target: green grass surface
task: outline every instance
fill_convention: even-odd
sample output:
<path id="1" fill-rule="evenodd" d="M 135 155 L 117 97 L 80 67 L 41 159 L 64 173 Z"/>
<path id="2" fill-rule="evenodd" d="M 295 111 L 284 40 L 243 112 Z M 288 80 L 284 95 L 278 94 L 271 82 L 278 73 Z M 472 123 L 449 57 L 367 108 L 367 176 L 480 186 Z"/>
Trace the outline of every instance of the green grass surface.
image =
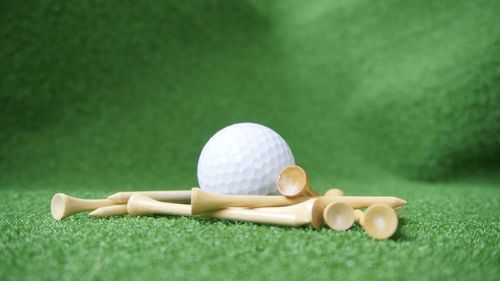
<path id="1" fill-rule="evenodd" d="M 321 279 L 498 280 L 500 233 L 500 55 L 500 5 L 495 0 L 413 1 L 226 1 L 149 1 L 145 2 L 85 1 L 0 1 L 0 224 L 0 280 L 43 279 L 47 280 L 198 279 L 271 278 L 302 280 L 307 277 Z M 196 162 L 203 145 L 214 132 L 232 123 L 246 121 L 261 123 L 278 131 L 291 146 L 297 162 L 307 170 L 314 186 L 324 191 L 329 187 L 341 187 L 350 194 L 395 195 L 410 201 L 401 218 L 401 229 L 392 241 L 372 241 L 358 227 L 343 233 L 321 230 L 293 229 L 197 219 L 160 217 L 97 219 L 80 214 L 58 223 L 49 216 L 50 197 L 57 191 L 81 197 L 102 197 L 119 190 L 181 188 L 196 185 Z"/>
<path id="2" fill-rule="evenodd" d="M 296 229 L 193 218 L 155 217 L 119 217 L 108 219 L 89 218 L 83 213 L 58 222 L 50 218 L 49 203 L 53 190 L 27 191 L 22 193 L 10 190 L 0 191 L 4 202 L 0 207 L 1 280 L 43 279 L 48 280 L 95 279 L 112 280 L 125 279 L 132 280 L 189 279 L 218 280 L 251 279 L 302 280 L 306 279 L 377 280 L 397 279 L 414 280 L 496 280 L 499 275 L 499 236 L 500 232 L 498 190 L 498 185 L 472 182 L 462 183 L 420 184 L 396 180 L 378 183 L 370 188 L 352 183 L 354 190 L 366 194 L 379 192 L 400 195 L 410 202 L 400 218 L 401 226 L 392 240 L 373 241 L 357 226 L 345 232 L 335 232 L 326 227 L 319 230 L 304 228 Z M 104 197 L 107 191 L 93 192 L 82 189 L 72 190 L 73 194 L 84 197 Z"/>

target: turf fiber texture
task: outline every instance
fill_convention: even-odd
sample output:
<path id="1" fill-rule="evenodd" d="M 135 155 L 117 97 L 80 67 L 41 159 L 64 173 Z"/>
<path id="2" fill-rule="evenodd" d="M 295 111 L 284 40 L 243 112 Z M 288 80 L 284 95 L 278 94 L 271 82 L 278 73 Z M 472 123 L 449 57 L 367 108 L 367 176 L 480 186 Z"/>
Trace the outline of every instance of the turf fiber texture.
<path id="1" fill-rule="evenodd" d="M 105 1 L 0 1 L 0 201 L 0 280 L 152 280 L 175 279 L 228 280 L 240 279 L 439 280 L 498 280 L 500 276 L 500 54 L 499 1 L 149 1 L 145 3 Z M 193 218 L 151 217 L 96 219 L 79 214 L 57 223 L 50 217 L 49 200 L 56 191 L 80 197 L 100 198 L 118 190 L 184 188 L 196 185 L 196 160 L 205 142 L 217 130 L 232 123 L 245 121 L 259 122 L 276 130 L 289 142 L 297 162 L 308 171 L 313 185 L 320 191 L 339 186 L 349 194 L 394 195 L 410 201 L 400 218 L 401 226 L 393 239 L 379 242 L 368 238 L 358 226 L 346 232 L 300 228 L 296 229 Z"/>

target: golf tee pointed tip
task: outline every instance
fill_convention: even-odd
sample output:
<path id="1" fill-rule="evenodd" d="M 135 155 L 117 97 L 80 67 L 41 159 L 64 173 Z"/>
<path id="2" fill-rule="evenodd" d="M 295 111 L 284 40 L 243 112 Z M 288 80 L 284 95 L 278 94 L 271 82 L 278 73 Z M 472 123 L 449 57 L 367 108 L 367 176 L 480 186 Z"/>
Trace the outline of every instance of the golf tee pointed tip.
<path id="1" fill-rule="evenodd" d="M 403 206 L 407 204 L 407 201 L 403 199 L 396 197 L 394 197 L 393 207 L 395 208 Z"/>
<path id="2" fill-rule="evenodd" d="M 325 196 L 344 196 L 344 192 L 340 189 L 336 188 L 332 188 L 332 189 L 327 190 L 324 195 Z"/>
<path id="3" fill-rule="evenodd" d="M 115 193 L 107 197 L 107 199 L 114 201 L 118 203 L 124 203 L 127 201 L 124 201 L 122 194 L 122 192 L 118 192 L 116 193 Z"/>

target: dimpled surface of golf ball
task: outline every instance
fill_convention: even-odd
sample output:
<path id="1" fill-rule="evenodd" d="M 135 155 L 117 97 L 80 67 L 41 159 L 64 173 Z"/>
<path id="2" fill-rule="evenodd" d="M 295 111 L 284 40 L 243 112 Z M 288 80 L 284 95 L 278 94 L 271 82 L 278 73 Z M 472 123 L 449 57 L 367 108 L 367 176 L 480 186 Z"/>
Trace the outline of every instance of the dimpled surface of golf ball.
<path id="1" fill-rule="evenodd" d="M 295 163 L 291 150 L 282 137 L 270 128 L 254 123 L 239 123 L 228 126 L 214 134 L 204 147 L 199 158 L 197 172 L 198 180 L 200 188 L 206 191 L 221 194 L 260 195 L 278 194 L 276 183 L 280 171 L 284 168 Z"/>

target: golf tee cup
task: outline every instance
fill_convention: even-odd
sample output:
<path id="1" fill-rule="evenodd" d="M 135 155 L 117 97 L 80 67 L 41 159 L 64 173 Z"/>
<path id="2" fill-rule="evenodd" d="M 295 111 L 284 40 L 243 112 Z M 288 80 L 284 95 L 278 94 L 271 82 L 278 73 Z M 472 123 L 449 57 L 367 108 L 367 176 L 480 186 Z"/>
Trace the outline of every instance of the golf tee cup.
<path id="1" fill-rule="evenodd" d="M 365 212 L 363 212 L 360 210 L 355 210 L 356 221 L 358 221 L 368 235 L 375 239 L 381 240 L 382 239 L 386 239 L 392 236 L 396 232 L 398 225 L 398 218 L 395 210 L 391 207 L 387 205 L 383 204 L 374 204 L 367 208 Z"/>
<path id="2" fill-rule="evenodd" d="M 288 197 L 307 196 L 319 196 L 319 193 L 317 192 L 310 186 L 307 175 L 304 169 L 296 165 L 292 165 L 285 168 L 281 171 L 277 181 L 277 185 L 279 192 L 283 195 Z"/>
<path id="3" fill-rule="evenodd" d="M 354 224 L 355 218 L 354 209 L 349 205 L 345 203 L 341 202 L 333 202 L 326 206 L 323 212 L 323 217 L 325 222 L 331 229 L 339 231 L 344 231 L 350 228 Z"/>
<path id="4" fill-rule="evenodd" d="M 54 219 L 61 220 L 66 217 L 79 212 L 88 211 L 94 210 L 98 208 L 103 207 L 115 205 L 115 202 L 107 199 L 82 199 L 74 197 L 62 193 L 58 193 L 53 196 L 51 203 L 51 213 Z"/>

